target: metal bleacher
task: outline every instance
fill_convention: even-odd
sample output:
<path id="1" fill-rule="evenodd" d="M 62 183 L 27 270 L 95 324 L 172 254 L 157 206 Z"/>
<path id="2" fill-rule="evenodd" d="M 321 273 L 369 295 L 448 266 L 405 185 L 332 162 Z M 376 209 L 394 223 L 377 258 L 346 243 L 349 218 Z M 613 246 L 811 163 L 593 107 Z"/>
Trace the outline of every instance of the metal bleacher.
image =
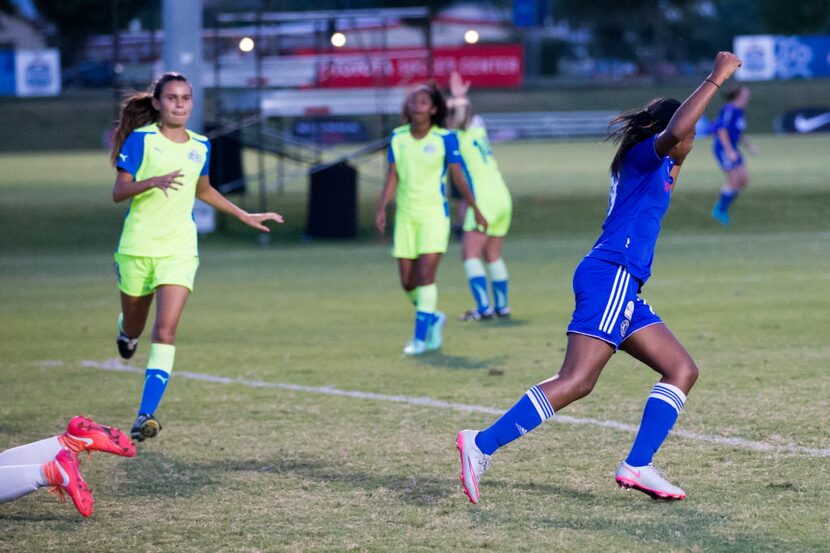
<path id="1" fill-rule="evenodd" d="M 571 112 L 526 112 L 504 113 L 487 113 L 481 114 L 491 139 L 500 140 L 548 138 L 584 137 L 603 136 L 608 132 L 609 122 L 618 113 L 611 111 L 575 111 Z"/>

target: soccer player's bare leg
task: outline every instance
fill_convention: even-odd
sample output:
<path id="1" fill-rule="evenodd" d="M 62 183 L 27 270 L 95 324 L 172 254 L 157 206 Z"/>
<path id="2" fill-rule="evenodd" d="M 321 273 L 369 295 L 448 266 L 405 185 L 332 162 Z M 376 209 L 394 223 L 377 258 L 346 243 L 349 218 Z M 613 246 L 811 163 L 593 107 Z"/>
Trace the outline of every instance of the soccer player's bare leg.
<path id="1" fill-rule="evenodd" d="M 147 364 L 141 402 L 136 420 L 131 430 L 131 437 L 139 441 L 156 436 L 161 429 L 161 425 L 154 416 L 166 389 L 175 359 L 175 348 L 176 330 L 190 292 L 186 287 L 174 285 L 166 285 L 156 288 L 156 318 L 152 333 L 152 342 Z"/>
<path id="2" fill-rule="evenodd" d="M 674 426 L 688 394 L 698 377 L 698 368 L 686 350 L 664 324 L 656 324 L 644 328 L 631 335 L 621 344 L 621 349 L 659 373 L 662 378 L 653 388 L 646 402 L 639 430 L 628 456 L 617 468 L 616 480 L 620 486 L 640 490 L 656 499 L 682 499 L 686 496 L 683 490 L 673 485 L 653 469 L 652 462 L 654 456 Z"/>

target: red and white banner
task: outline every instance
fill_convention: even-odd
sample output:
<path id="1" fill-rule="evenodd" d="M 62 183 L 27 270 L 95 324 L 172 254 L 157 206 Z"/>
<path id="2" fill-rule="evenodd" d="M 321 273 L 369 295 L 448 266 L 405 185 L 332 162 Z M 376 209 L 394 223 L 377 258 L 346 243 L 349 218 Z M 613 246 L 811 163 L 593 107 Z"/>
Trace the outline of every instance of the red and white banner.
<path id="1" fill-rule="evenodd" d="M 433 47 L 431 63 L 426 49 L 403 49 L 334 51 L 323 54 L 309 52 L 305 55 L 316 57 L 317 73 L 316 83 L 310 83 L 309 87 L 334 88 L 396 87 L 405 86 L 433 78 L 441 85 L 446 85 L 452 72 L 457 71 L 476 88 L 516 88 L 522 86 L 523 74 L 523 50 L 520 44 L 482 45 L 460 47 Z"/>

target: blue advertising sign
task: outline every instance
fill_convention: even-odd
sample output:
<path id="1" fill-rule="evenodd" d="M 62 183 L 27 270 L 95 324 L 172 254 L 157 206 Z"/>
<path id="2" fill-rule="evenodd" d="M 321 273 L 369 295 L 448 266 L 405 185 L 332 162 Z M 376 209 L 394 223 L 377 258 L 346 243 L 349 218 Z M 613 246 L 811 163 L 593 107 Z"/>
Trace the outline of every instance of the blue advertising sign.
<path id="1" fill-rule="evenodd" d="M 0 96 L 10 96 L 14 95 L 16 90 L 15 81 L 15 55 L 13 50 L 0 50 Z"/>
<path id="2" fill-rule="evenodd" d="M 734 37 L 734 52 L 745 62 L 735 75 L 740 80 L 762 80 L 830 77 L 830 36 L 801 36 L 756 35 Z"/>
<path id="3" fill-rule="evenodd" d="M 513 16 L 514 24 L 518 27 L 529 27 L 542 25 L 548 14 L 549 4 L 549 0 L 513 0 Z"/>

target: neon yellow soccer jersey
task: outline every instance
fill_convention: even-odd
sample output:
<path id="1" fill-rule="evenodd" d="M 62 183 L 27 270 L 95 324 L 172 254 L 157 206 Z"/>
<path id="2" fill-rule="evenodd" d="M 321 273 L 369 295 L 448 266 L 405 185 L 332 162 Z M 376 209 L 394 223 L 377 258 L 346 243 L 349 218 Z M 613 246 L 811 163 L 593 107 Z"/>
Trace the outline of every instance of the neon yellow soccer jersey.
<path id="1" fill-rule="evenodd" d="M 398 186 L 396 194 L 396 204 L 398 212 L 413 217 L 428 217 L 439 213 L 446 217 L 450 216 L 446 196 L 448 165 L 452 163 L 461 163 L 457 137 L 454 132 L 434 126 L 429 131 L 422 139 L 415 139 L 410 132 L 410 124 L 395 128 L 391 136 L 388 157 L 390 163 L 395 163 L 398 179 Z"/>
<path id="2" fill-rule="evenodd" d="M 200 176 L 208 175 L 210 144 L 207 138 L 188 130 L 190 140 L 184 143 L 173 142 L 163 135 L 157 125 L 152 124 L 133 131 L 124 142 L 117 159 L 116 168 L 132 175 L 135 182 L 181 170 L 182 175 L 177 179 L 183 184 L 178 190 L 168 189 L 166 194 L 158 188 L 151 188 L 132 198 L 116 252 L 133 256 L 162 257 L 177 255 L 198 255 L 196 226 L 192 215 L 197 183 Z"/>
<path id="3" fill-rule="evenodd" d="M 497 208 L 510 203 L 510 195 L 492 152 L 486 130 L 480 118 L 475 116 L 471 125 L 465 130 L 456 131 L 461 153 L 467 172 L 467 177 L 476 199 L 476 203 L 481 210 Z"/>

